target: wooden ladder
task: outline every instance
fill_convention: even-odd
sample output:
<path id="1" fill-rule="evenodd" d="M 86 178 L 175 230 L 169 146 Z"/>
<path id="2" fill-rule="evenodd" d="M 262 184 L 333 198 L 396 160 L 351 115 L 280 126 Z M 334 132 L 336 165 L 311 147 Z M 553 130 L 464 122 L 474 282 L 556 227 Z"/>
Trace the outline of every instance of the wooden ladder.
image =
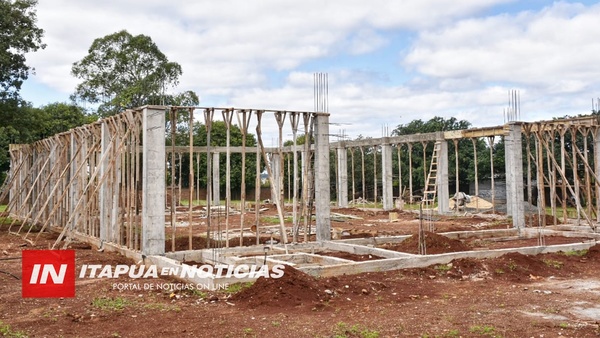
<path id="1" fill-rule="evenodd" d="M 437 179 L 438 161 L 438 157 L 440 150 L 441 146 L 441 142 L 436 142 L 434 145 L 430 167 L 430 170 L 427 177 L 427 181 L 424 188 L 422 202 L 423 209 L 432 208 L 436 198 L 437 194 Z"/>

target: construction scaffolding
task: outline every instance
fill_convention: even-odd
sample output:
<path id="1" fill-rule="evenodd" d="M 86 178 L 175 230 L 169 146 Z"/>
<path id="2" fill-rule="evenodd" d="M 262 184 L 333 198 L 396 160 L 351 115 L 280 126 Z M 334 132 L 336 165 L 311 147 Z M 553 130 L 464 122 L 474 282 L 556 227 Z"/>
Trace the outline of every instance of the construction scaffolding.
<path id="1" fill-rule="evenodd" d="M 239 237 L 241 246 L 247 226 L 244 217 L 249 211 L 246 195 L 246 173 L 256 173 L 255 185 L 259 188 L 263 164 L 268 174 L 271 200 L 278 210 L 279 220 L 278 238 L 284 243 L 288 242 L 288 232 L 284 225 L 283 174 L 283 159 L 286 153 L 294 152 L 294 167 L 302 166 L 302 171 L 294 170 L 294 189 L 293 200 L 294 230 L 292 234 L 295 242 L 301 231 L 305 237 L 311 235 L 312 213 L 327 215 L 316 219 L 312 233 L 318 240 L 329 239 L 329 176 L 328 113 L 228 108 L 146 106 L 110 117 L 28 145 L 10 145 L 11 168 L 2 193 L 11 195 L 6 212 L 14 219 L 9 231 L 32 242 L 47 229 L 61 232 L 53 247 L 66 247 L 72 238 L 94 240 L 102 247 L 107 244 L 146 254 L 161 254 L 165 253 L 166 225 L 169 229 L 171 251 L 175 251 L 175 237 L 182 237 L 178 227 L 187 227 L 188 249 L 192 249 L 195 236 L 194 225 L 206 225 L 206 237 L 209 247 L 227 247 L 231 236 Z M 241 194 L 240 203 L 234 211 L 231 193 L 231 159 L 234 154 L 242 158 L 237 175 L 241 174 L 238 188 Z M 225 206 L 220 209 L 220 154 L 225 154 L 226 173 Z M 275 147 L 264 147 L 263 126 L 276 129 L 279 139 Z M 211 129 L 225 125 L 226 147 L 212 146 L 211 137 L 218 134 Z M 198 135 L 198 128 L 205 128 L 205 146 L 197 146 L 194 137 Z M 296 144 L 301 121 L 305 140 L 314 140 L 313 144 Z M 241 146 L 229 146 L 233 128 L 241 137 Z M 260 189 L 256 189 L 253 207 L 257 217 L 260 209 Z M 293 134 L 293 145 L 284 147 L 282 138 L 290 129 Z M 239 225 L 230 224 L 229 216 L 233 211 L 241 215 Z M 256 216 L 253 232 L 261 233 L 261 224 Z M 251 128 L 255 128 L 257 141 L 251 134 Z M 206 164 L 205 170 L 199 165 L 202 159 Z M 188 190 L 186 196 L 182 196 L 183 187 Z M 237 119 L 237 126 L 232 122 L 234 115 Z M 253 157 L 250 166 L 247 157 Z M 200 199 L 204 205 L 199 207 Z"/>
<path id="2" fill-rule="evenodd" d="M 492 212 L 503 211 L 510 217 L 514 228 L 534 227 L 539 230 L 540 245 L 544 244 L 541 229 L 549 225 L 567 224 L 586 227 L 595 233 L 600 216 L 600 150 L 599 119 L 593 116 L 527 123 L 510 121 L 503 126 L 329 143 L 329 117 L 327 113 L 234 108 L 146 106 L 110 117 L 28 145 L 10 145 L 11 169 L 1 195 L 10 195 L 7 213 L 14 219 L 8 231 L 33 242 L 43 232 L 50 229 L 60 234 L 53 247 L 66 247 L 72 238 L 97 243 L 100 248 L 109 245 L 148 255 L 161 255 L 168 251 L 192 250 L 196 241 L 203 237 L 214 253 L 234 245 L 246 245 L 244 239 L 250 237 L 258 244 L 264 234 L 273 243 L 274 236 L 281 244 L 331 239 L 330 211 L 331 191 L 337 192 L 336 204 L 343 208 L 348 206 L 348 190 L 366 200 L 365 176 L 372 175 L 375 182 L 371 196 L 381 196 L 383 210 L 393 210 L 403 198 L 410 203 L 421 197 L 424 208 L 442 214 L 450 213 L 449 172 L 454 171 L 456 178 L 465 164 L 457 162 L 460 140 L 471 140 L 473 145 L 475 174 L 475 212 L 481 211 L 477 146 L 489 141 Z M 504 205 L 497 200 L 496 171 L 493 160 L 498 139 L 503 141 L 506 167 Z M 265 203 L 260 191 L 263 168 L 267 172 L 269 192 L 268 200 L 277 210 L 276 225 L 266 224 L 259 214 Z M 416 175 L 424 175 L 423 196 L 414 195 L 412 152 L 416 143 L 423 151 L 422 168 Z M 408 170 L 399 165 L 396 178 L 392 169 L 394 153 L 399 160 L 405 150 L 408 156 Z M 360 160 L 362 192 L 356 193 L 356 161 Z M 331 185 L 330 149 L 335 157 L 335 183 Z M 365 159 L 368 154 L 375 160 L 371 174 L 366 172 Z M 454 163 L 449 163 L 448 144 L 454 144 Z M 408 193 L 403 195 L 403 176 L 408 171 Z M 217 146 L 219 137 L 225 138 L 225 146 Z M 254 194 L 249 194 L 245 186 L 255 186 Z M 187 241 L 182 247 L 177 240 L 183 238 Z M 395 196 L 393 187 L 396 179 L 398 188 Z M 197 233 L 200 224 L 206 233 Z M 288 134 L 293 140 L 283 144 Z M 271 147 L 264 146 L 271 137 Z"/>

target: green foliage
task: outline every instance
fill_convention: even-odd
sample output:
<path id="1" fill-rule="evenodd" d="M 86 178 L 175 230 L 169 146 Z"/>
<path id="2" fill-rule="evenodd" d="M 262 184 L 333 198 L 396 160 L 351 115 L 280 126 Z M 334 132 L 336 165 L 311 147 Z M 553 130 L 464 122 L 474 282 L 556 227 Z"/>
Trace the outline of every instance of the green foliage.
<path id="1" fill-rule="evenodd" d="M 26 65 L 26 59 L 25 54 L 37 51 L 39 48 L 44 49 L 45 45 L 41 41 L 44 31 L 36 26 L 36 15 L 35 6 L 38 2 L 34 0 L 0 0 L 0 100 L 17 99 L 19 95 L 18 93 L 24 80 L 26 80 L 32 68 Z"/>
<path id="2" fill-rule="evenodd" d="M 447 338 L 454 337 L 459 337 L 461 336 L 459 330 L 454 329 L 447 332 L 442 336 L 445 337 L 449 337 Z"/>
<path id="3" fill-rule="evenodd" d="M 577 257 L 585 256 L 588 252 L 588 250 L 569 250 L 571 251 L 562 252 L 563 255 L 568 256 L 579 256 Z"/>
<path id="4" fill-rule="evenodd" d="M 239 292 L 245 289 L 250 287 L 253 283 L 254 282 L 247 282 L 245 283 L 238 283 L 230 284 L 224 291 L 225 293 L 234 294 Z"/>
<path id="5" fill-rule="evenodd" d="M 120 311 L 131 304 L 131 302 L 124 298 L 120 297 L 113 298 L 103 297 L 97 297 L 92 300 L 92 305 L 97 308 L 104 310 L 111 311 Z"/>
<path id="6" fill-rule="evenodd" d="M 38 109 L 42 111 L 41 115 L 44 115 L 43 120 L 43 129 L 40 137 L 43 138 L 67 131 L 75 127 L 91 123 L 97 120 L 97 116 L 93 115 L 86 115 L 85 109 L 74 104 L 60 103 L 56 103 L 52 103 Z"/>
<path id="7" fill-rule="evenodd" d="M 245 177 L 246 187 L 250 188 L 255 186 L 256 171 L 256 146 L 257 142 L 253 134 L 247 134 L 245 142 L 246 147 L 245 164 Z M 211 124 L 210 133 L 210 145 L 214 147 L 219 146 L 224 148 L 227 144 L 227 125 L 222 121 L 215 121 Z M 230 179 L 232 189 L 237 189 L 241 187 L 242 165 L 242 153 L 230 153 L 231 172 Z M 179 167 L 181 166 L 182 175 L 180 179 L 183 187 L 189 187 L 189 163 L 190 161 L 188 153 L 181 156 L 181 162 L 176 156 L 175 161 L 176 175 L 175 184 L 179 183 L 178 179 Z M 189 145 L 189 132 L 188 125 L 189 117 L 185 116 L 180 116 L 183 121 L 177 124 L 176 139 L 175 138 L 176 145 Z M 193 164 L 195 176 L 200 173 L 199 179 L 201 187 L 206 187 L 208 183 L 206 175 L 207 166 L 206 157 L 206 153 L 201 153 L 199 161 L 195 158 Z M 193 142 L 194 146 L 206 146 L 208 141 L 206 125 L 196 122 L 193 128 Z M 230 146 L 236 147 L 237 146 L 241 147 L 243 142 L 243 137 L 241 129 L 237 126 L 232 124 L 230 130 Z M 220 183 L 221 189 L 225 189 L 226 183 L 226 153 L 221 153 L 219 157 Z M 172 143 L 172 135 L 167 132 L 167 151 Z M 167 184 L 171 184 L 170 173 Z M 240 198 L 237 196 L 231 196 L 235 199 Z M 167 159 L 171 161 L 170 154 Z"/>
<path id="8" fill-rule="evenodd" d="M 421 119 L 411 121 L 411 122 L 405 125 L 400 124 L 392 133 L 394 136 L 415 134 L 420 133 L 428 133 L 442 131 L 456 130 L 467 129 L 471 126 L 470 122 L 463 120 L 459 121 L 454 117 L 447 119 L 440 117 L 435 117 L 424 123 Z"/>
<path id="9" fill-rule="evenodd" d="M 544 259 L 543 261 L 547 266 L 552 267 L 556 269 L 560 269 L 565 264 L 559 261 L 548 259 Z"/>
<path id="10" fill-rule="evenodd" d="M 0 333 L 3 337 L 24 338 L 28 337 L 27 334 L 22 331 L 14 331 L 8 324 L 4 324 L 1 320 L 0 323 Z"/>
<path id="11" fill-rule="evenodd" d="M 480 335 L 485 336 L 494 337 L 498 338 L 502 336 L 496 334 L 496 330 L 493 326 L 483 325 L 485 326 L 475 325 L 470 327 L 470 332 Z"/>
<path id="12" fill-rule="evenodd" d="M 82 80 L 75 90 L 74 97 L 92 103 L 100 103 L 99 114 L 103 116 L 112 115 L 128 108 L 133 108 L 147 104 L 156 104 L 163 103 L 165 88 L 178 85 L 178 79 L 182 72 L 181 66 L 174 62 L 170 62 L 149 36 L 141 35 L 134 36 L 124 30 L 94 40 L 88 51 L 88 55 L 72 65 L 72 75 Z"/>
<path id="13" fill-rule="evenodd" d="M 338 338 L 349 338 L 353 337 L 360 338 L 378 338 L 380 335 L 378 331 L 371 330 L 360 325 L 356 324 L 351 326 L 343 322 L 338 322 L 335 327 L 333 337 Z"/>
<path id="14" fill-rule="evenodd" d="M 442 275 L 449 271 L 452 267 L 452 265 L 450 264 L 441 264 L 434 266 L 434 268 L 438 273 L 438 274 Z"/>
<path id="15" fill-rule="evenodd" d="M 396 136 L 467 129 L 471 127 L 470 121 L 462 120 L 458 120 L 454 117 L 446 119 L 441 117 L 435 117 L 427 121 L 415 120 L 405 125 L 400 125 L 392 131 L 392 135 Z M 457 142 L 458 149 L 459 181 L 459 185 L 464 186 L 469 184 L 475 178 L 474 149 L 473 142 L 468 139 L 462 139 Z M 424 186 L 425 177 L 429 171 L 431 153 L 433 152 L 433 144 L 428 144 L 426 150 L 427 164 L 423 167 L 423 145 L 418 143 L 412 145 L 410 149 L 411 160 L 413 168 L 413 187 L 419 188 Z M 474 143 L 477 150 L 477 162 L 479 179 L 484 179 L 490 177 L 489 149 L 483 139 L 479 139 Z M 454 142 L 448 140 L 449 181 L 452 186 L 456 180 L 456 152 Z M 409 147 L 406 145 L 401 148 L 401 163 L 403 175 L 403 186 L 408 186 L 409 158 Z M 398 160 L 396 155 L 393 160 L 394 162 L 394 172 L 398 172 Z M 495 172 L 498 172 L 499 166 L 495 160 Z"/>
<path id="16" fill-rule="evenodd" d="M 4 181 L 9 164 L 8 144 L 15 144 L 30 143 L 39 140 L 84 124 L 93 122 L 97 118 L 92 115 L 86 115 L 84 109 L 74 104 L 58 103 L 49 104 L 40 108 L 34 108 L 28 103 L 19 99 L 11 99 L 7 100 L 0 100 L 0 112 L 2 112 L 2 124 L 0 127 L 0 184 Z"/>
<path id="17" fill-rule="evenodd" d="M 378 172 L 381 173 L 381 150 L 377 147 L 364 147 L 356 149 L 348 149 L 348 162 L 347 166 L 349 171 L 348 188 L 352 192 L 352 179 L 354 179 L 356 198 L 363 195 L 364 189 L 366 198 L 372 200 L 372 193 L 376 185 L 373 172 L 376 166 Z M 433 152 L 433 145 L 429 142 L 424 150 L 422 143 L 413 143 L 410 147 L 406 144 L 400 145 L 400 158 L 398 158 L 398 148 L 393 149 L 392 160 L 393 164 L 392 173 L 397 178 L 400 165 L 402 173 L 402 186 L 407 187 L 409 183 L 409 167 L 412 163 L 413 190 L 416 191 L 424 187 L 425 177 L 429 171 L 431 153 Z M 434 117 L 428 121 L 415 120 L 405 125 L 400 124 L 392 132 L 392 136 L 398 136 L 425 133 L 467 129 L 472 126 L 468 121 L 451 118 Z M 474 179 L 474 149 L 473 142 L 467 138 L 458 141 L 459 184 L 463 187 Z M 479 179 L 490 177 L 490 159 L 489 149 L 483 139 L 478 139 L 475 143 Z M 456 179 L 456 158 L 454 142 L 448 141 L 449 181 L 452 186 Z M 331 177 L 335 178 L 336 155 L 333 151 L 330 156 L 331 160 Z M 381 177 L 377 177 L 378 196 L 381 196 Z M 423 153 L 425 149 L 428 164 L 423 165 Z M 497 173 L 504 169 L 496 168 L 496 158 L 494 172 Z M 332 187 L 332 193 L 335 193 L 335 182 Z M 354 140 L 361 140 L 366 138 L 360 136 Z M 398 186 L 396 179 L 393 185 Z M 364 183 L 362 176 L 364 171 Z M 494 146 L 494 151 L 498 152 Z"/>

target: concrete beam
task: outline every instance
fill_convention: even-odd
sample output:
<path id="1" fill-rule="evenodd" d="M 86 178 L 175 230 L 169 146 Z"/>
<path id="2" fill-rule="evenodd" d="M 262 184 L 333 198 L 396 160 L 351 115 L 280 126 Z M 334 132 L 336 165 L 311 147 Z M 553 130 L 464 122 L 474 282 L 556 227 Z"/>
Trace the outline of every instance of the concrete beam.
<path id="1" fill-rule="evenodd" d="M 562 252 L 581 250 L 586 250 L 596 244 L 594 242 L 584 243 L 568 244 L 548 246 L 538 246 L 519 248 L 512 248 L 482 251 L 468 251 L 451 253 L 434 255 L 414 255 L 413 257 L 399 258 L 394 258 L 382 260 L 375 260 L 329 266 L 316 266 L 306 267 L 298 266 L 296 268 L 310 275 L 322 277 L 330 277 L 344 274 L 348 275 L 361 273 L 424 267 L 441 264 L 447 264 L 456 259 L 469 258 L 481 259 L 486 258 L 494 258 L 499 257 L 508 253 L 517 252 L 526 255 L 535 255 L 543 253 Z"/>

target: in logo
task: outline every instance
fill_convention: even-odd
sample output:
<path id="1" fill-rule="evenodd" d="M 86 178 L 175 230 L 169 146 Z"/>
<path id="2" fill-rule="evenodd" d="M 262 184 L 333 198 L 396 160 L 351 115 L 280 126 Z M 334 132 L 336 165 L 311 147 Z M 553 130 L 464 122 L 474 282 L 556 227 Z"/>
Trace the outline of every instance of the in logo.
<path id="1" fill-rule="evenodd" d="M 75 250 L 22 250 L 22 298 L 44 298 L 75 297 Z"/>

